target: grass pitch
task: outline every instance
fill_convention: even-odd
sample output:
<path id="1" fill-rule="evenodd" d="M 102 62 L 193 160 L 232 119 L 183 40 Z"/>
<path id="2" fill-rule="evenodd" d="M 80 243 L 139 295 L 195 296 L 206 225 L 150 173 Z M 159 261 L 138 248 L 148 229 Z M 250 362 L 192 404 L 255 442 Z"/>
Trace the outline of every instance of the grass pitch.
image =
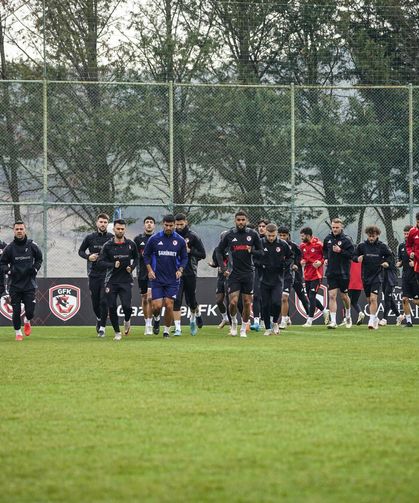
<path id="1" fill-rule="evenodd" d="M 0 328 L 0 502 L 93 502 L 170 501 L 254 502 L 269 501 L 352 502 L 417 501 L 419 492 L 419 395 L 418 386 L 419 330 L 388 327 L 373 332 L 364 327 L 331 331 L 321 326 L 307 330 L 294 326 L 280 336 L 268 337 L 252 332 L 248 339 L 232 338 L 209 326 L 192 338 L 185 329 L 183 337 L 166 340 L 156 336 L 144 337 L 139 327 L 133 327 L 132 335 L 114 343 L 109 333 L 104 341 L 96 338 L 90 327 L 34 328 L 32 336 L 19 343 L 14 341 L 12 328 Z"/>

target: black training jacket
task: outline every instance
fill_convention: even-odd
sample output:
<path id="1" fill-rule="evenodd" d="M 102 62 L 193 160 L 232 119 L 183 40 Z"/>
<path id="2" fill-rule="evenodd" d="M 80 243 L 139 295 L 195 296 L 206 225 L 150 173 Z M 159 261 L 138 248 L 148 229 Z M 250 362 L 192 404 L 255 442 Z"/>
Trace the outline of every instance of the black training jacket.
<path id="1" fill-rule="evenodd" d="M 143 256 L 145 247 L 149 239 L 153 234 L 148 234 L 144 233 L 138 235 L 134 238 L 134 242 L 136 245 L 139 257 L 139 263 L 138 267 L 137 274 L 139 280 L 148 280 L 148 274 L 146 265 L 145 265 Z"/>
<path id="2" fill-rule="evenodd" d="M 97 261 L 93 262 L 88 260 L 90 254 L 97 254 L 99 255 L 102 249 L 103 245 L 113 237 L 113 234 L 107 232 L 101 233 L 103 232 L 96 231 L 86 236 L 81 244 L 78 252 L 79 256 L 87 260 L 87 273 L 89 277 L 105 277 L 105 270 L 97 267 Z"/>
<path id="3" fill-rule="evenodd" d="M 355 252 L 354 261 L 358 261 L 358 257 L 362 255 L 363 256 L 362 267 L 362 279 L 364 284 L 382 283 L 383 277 L 383 269 L 381 264 L 390 260 L 391 256 L 391 251 L 386 244 L 377 239 L 374 243 L 370 243 L 366 240 L 358 245 Z"/>
<path id="4" fill-rule="evenodd" d="M 3 273 L 9 274 L 9 287 L 10 291 L 25 291 L 37 288 L 36 280 L 36 276 L 42 264 L 43 259 L 41 250 L 35 242 L 25 236 L 22 240 L 16 238 L 9 244 L 5 247 L 1 256 L 0 263 Z"/>
<path id="5" fill-rule="evenodd" d="M 125 238 L 122 243 L 116 243 L 115 238 L 111 238 L 102 248 L 98 261 L 98 267 L 104 269 L 105 269 L 105 285 L 109 284 L 124 283 L 133 284 L 132 276 L 132 272 L 138 264 L 138 252 L 136 244 L 131 240 Z M 115 264 L 118 260 L 121 263 L 119 268 L 115 268 Z M 129 265 L 131 268 L 131 274 L 126 269 Z"/>
<path id="6" fill-rule="evenodd" d="M 261 283 L 270 286 L 274 286 L 283 279 L 284 273 L 289 266 L 289 261 L 292 260 L 292 252 L 289 244 L 285 241 L 278 238 L 271 244 L 265 237 L 261 240 L 264 253 L 260 260 L 260 267 L 259 272 Z"/>
<path id="7" fill-rule="evenodd" d="M 345 278 L 349 278 L 350 272 L 350 266 L 355 250 L 354 245 L 351 238 L 342 232 L 338 236 L 331 233 L 323 240 L 323 253 L 324 259 L 328 261 L 326 272 L 326 277 L 335 275 L 339 275 Z M 333 247 L 335 244 L 341 248 L 341 252 L 338 253 L 333 251 Z"/>
<path id="8" fill-rule="evenodd" d="M 199 260 L 206 258 L 206 253 L 202 242 L 198 235 L 187 226 L 181 231 L 177 230 L 175 231 L 182 236 L 185 240 L 190 251 L 188 254 L 188 262 L 183 274 L 185 276 L 197 275 L 198 264 Z"/>
<path id="9" fill-rule="evenodd" d="M 414 267 L 410 266 L 409 263 L 411 260 L 407 252 L 406 245 L 407 243 L 403 242 L 398 245 L 398 261 L 402 261 L 402 277 L 410 281 L 415 279 L 415 274 Z"/>

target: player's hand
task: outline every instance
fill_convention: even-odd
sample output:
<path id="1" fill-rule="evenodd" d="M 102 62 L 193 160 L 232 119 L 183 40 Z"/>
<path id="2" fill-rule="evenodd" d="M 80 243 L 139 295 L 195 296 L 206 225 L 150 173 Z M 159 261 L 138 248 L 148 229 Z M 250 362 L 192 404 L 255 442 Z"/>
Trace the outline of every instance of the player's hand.
<path id="1" fill-rule="evenodd" d="M 335 244 L 332 248 L 335 253 L 340 253 L 342 249 L 341 248 L 341 247 Z"/>
<path id="2" fill-rule="evenodd" d="M 383 268 L 387 269 L 389 267 L 389 263 L 388 262 L 384 262 L 381 264 Z"/>
<path id="3" fill-rule="evenodd" d="M 414 261 L 413 260 L 409 260 L 409 266 L 413 268 L 414 266 Z"/>
<path id="4" fill-rule="evenodd" d="M 397 267 L 401 267 L 402 265 L 402 261 L 397 261 L 396 264 Z"/>
<path id="5" fill-rule="evenodd" d="M 94 253 L 90 255 L 89 255 L 88 259 L 90 262 L 94 262 L 97 261 L 98 257 L 98 254 Z"/>
<path id="6" fill-rule="evenodd" d="M 230 271 L 229 270 L 225 270 L 223 274 L 225 278 L 228 278 L 230 274 Z"/>
<path id="7" fill-rule="evenodd" d="M 410 254 L 410 258 L 413 259 L 414 259 L 415 255 L 414 252 L 411 252 Z"/>
<path id="8" fill-rule="evenodd" d="M 188 255 L 191 251 L 191 250 L 188 244 L 188 241 L 186 244 L 186 248 Z"/>
<path id="9" fill-rule="evenodd" d="M 363 255 L 359 255 L 361 256 L 358 256 L 358 262 L 361 263 L 363 262 L 363 257 L 364 259 Z"/>
<path id="10" fill-rule="evenodd" d="M 114 268 L 115 266 L 115 268 L 119 268 L 121 264 L 122 263 L 118 260 L 116 261 L 115 262 Z"/>
<path id="11" fill-rule="evenodd" d="M 294 264 L 292 267 L 293 272 L 294 271 L 298 271 L 298 266 Z"/>
<path id="12" fill-rule="evenodd" d="M 148 279 L 153 280 L 157 279 L 156 278 L 156 276 L 153 270 L 152 270 L 148 272 Z"/>
<path id="13" fill-rule="evenodd" d="M 322 262 L 320 260 L 316 260 L 312 265 L 317 269 L 318 268 L 322 265 Z"/>
<path id="14" fill-rule="evenodd" d="M 305 261 L 304 259 L 300 261 L 300 264 L 303 266 L 307 265 L 306 264 L 306 259 Z"/>
<path id="15" fill-rule="evenodd" d="M 127 266 L 126 269 L 127 272 L 131 274 L 132 270 L 131 266 Z"/>
<path id="16" fill-rule="evenodd" d="M 245 247 L 247 248 L 248 253 L 252 253 L 252 246 L 247 245 L 249 246 Z"/>
<path id="17" fill-rule="evenodd" d="M 328 264 L 328 259 L 325 259 L 324 261 L 324 265 L 327 266 Z"/>
<path id="18" fill-rule="evenodd" d="M 182 278 L 181 277 L 183 273 L 182 271 L 178 270 L 176 272 L 176 279 Z"/>

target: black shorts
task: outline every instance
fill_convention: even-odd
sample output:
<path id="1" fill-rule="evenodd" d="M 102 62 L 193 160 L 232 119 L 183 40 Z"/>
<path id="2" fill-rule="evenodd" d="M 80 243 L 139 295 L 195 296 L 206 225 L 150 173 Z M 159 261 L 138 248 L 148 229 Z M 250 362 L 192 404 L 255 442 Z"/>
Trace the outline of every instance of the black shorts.
<path id="1" fill-rule="evenodd" d="M 150 287 L 151 290 L 151 286 L 149 286 L 149 282 L 148 279 L 138 279 L 138 283 L 140 291 L 141 294 L 143 295 L 147 294 L 147 292 Z"/>
<path id="2" fill-rule="evenodd" d="M 373 282 L 375 283 L 367 284 L 363 284 L 366 297 L 369 297 L 371 293 L 378 295 L 381 287 L 381 283 L 379 282 Z"/>
<path id="3" fill-rule="evenodd" d="M 239 292 L 243 294 L 253 294 L 254 284 L 254 273 L 250 273 L 245 275 L 238 276 L 233 273 L 228 278 L 227 284 L 228 290 L 229 295 L 234 292 Z"/>
<path id="4" fill-rule="evenodd" d="M 226 292 L 226 279 L 224 275 L 222 274 L 218 274 L 217 279 L 216 290 L 216 294 L 225 294 Z"/>
<path id="5" fill-rule="evenodd" d="M 410 277 L 402 276 L 402 297 L 406 297 L 410 299 L 419 299 L 419 288 L 415 277 Z"/>
<path id="6" fill-rule="evenodd" d="M 331 290 L 338 289 L 343 293 L 347 293 L 348 291 L 349 282 L 349 278 L 350 277 L 346 278 L 341 275 L 329 275 L 331 276 L 327 276 L 328 290 Z"/>
<path id="7" fill-rule="evenodd" d="M 293 284 L 293 273 L 292 275 L 291 271 L 287 271 L 284 276 L 283 283 L 283 287 L 282 292 L 286 294 L 290 294 L 291 288 Z"/>

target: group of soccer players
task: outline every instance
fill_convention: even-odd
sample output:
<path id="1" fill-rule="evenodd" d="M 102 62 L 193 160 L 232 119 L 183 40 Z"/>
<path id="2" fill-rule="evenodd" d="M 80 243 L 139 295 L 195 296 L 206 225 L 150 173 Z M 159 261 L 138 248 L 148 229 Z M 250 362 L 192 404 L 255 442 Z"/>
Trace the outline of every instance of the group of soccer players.
<path id="1" fill-rule="evenodd" d="M 412 327 L 411 300 L 419 306 L 419 212 L 416 216 L 416 227 L 408 226 L 404 228 L 405 241 L 398 246 L 397 260 L 389 247 L 379 239 L 380 229 L 373 224 L 365 229 L 367 239 L 356 246 L 344 232 L 342 220 L 332 219 L 329 233 L 322 241 L 314 236 L 310 226 L 300 229 L 300 245 L 291 241 L 289 228 L 262 219 L 254 230 L 245 211 L 235 213 L 233 228 L 222 233 L 209 265 L 218 268 L 216 299 L 222 318 L 220 328 L 230 323 L 230 335 L 246 337 L 253 309 L 253 323 L 250 328 L 259 332 L 263 318 L 265 335 L 278 334 L 291 323 L 289 315 L 289 295 L 293 287 L 308 317 L 303 327 L 311 327 L 317 310 L 321 311 L 328 329 L 338 328 L 338 292 L 343 305 L 343 326 L 352 327 L 351 308 L 358 314 L 357 324 L 361 324 L 365 316 L 358 302 L 361 290 L 365 291 L 369 306 L 368 328 L 375 329 L 386 324 L 391 309 L 397 317 L 398 326 L 405 320 L 405 327 Z M 133 273 L 136 268 L 145 322 L 145 335 L 158 334 L 160 330 L 160 317 L 164 311 L 163 337 L 168 339 L 173 324 L 175 337 L 182 334 L 180 310 L 184 296 L 190 312 L 190 333 L 194 336 L 203 325 L 196 296 L 197 263 L 207 256 L 201 238 L 189 227 L 186 214 L 163 216 L 163 229 L 156 232 L 156 220 L 148 215 L 144 220 L 144 231 L 132 240 L 126 237 L 127 224 L 122 218 L 113 221 L 113 234 L 108 232 L 109 216 L 101 212 L 96 219 L 96 231 L 86 236 L 79 249 L 79 256 L 86 260 L 92 305 L 97 320 L 96 330 L 99 337 L 105 337 L 108 316 L 117 341 L 122 339 L 117 310 L 119 297 L 124 317 L 123 333 L 128 336 L 131 326 Z M 35 303 L 36 275 L 42 264 L 42 254 L 38 246 L 27 237 L 25 224 L 20 221 L 14 223 L 14 240 L 9 244 L 0 241 L 0 294 L 10 294 L 16 340 L 22 340 L 21 321 L 21 302 L 25 306 L 24 335 L 30 335 Z M 399 313 L 392 291 L 397 283 L 397 267 L 402 267 L 402 297 L 404 314 Z M 320 301 L 317 294 L 325 274 L 328 288 L 328 310 Z M 384 316 L 380 321 L 377 315 L 379 290 L 384 293 Z"/>

